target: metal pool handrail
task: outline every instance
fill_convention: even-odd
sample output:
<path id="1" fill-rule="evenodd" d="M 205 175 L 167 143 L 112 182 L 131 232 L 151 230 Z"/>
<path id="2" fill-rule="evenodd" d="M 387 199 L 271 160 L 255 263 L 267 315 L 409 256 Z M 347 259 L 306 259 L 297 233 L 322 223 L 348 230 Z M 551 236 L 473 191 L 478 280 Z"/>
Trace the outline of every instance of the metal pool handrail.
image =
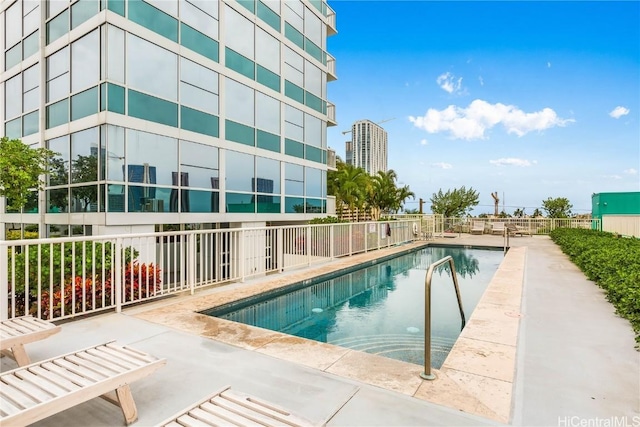
<path id="1" fill-rule="evenodd" d="M 437 377 L 431 373 L 431 286 L 432 276 L 435 268 L 440 265 L 449 262 L 460 313 L 462 320 L 462 326 L 463 328 L 466 322 L 462 304 L 453 258 L 450 256 L 446 256 L 430 265 L 425 278 L 425 328 L 424 326 L 425 341 L 424 372 L 420 374 L 421 378 L 428 380 L 433 380 Z"/>

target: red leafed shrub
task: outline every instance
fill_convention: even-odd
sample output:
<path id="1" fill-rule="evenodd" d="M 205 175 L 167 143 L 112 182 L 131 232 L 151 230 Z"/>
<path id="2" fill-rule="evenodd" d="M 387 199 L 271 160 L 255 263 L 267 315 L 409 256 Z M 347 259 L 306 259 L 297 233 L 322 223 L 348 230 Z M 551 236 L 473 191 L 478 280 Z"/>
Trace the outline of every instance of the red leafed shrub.
<path id="1" fill-rule="evenodd" d="M 95 281 L 90 278 L 84 279 L 80 276 L 76 276 L 71 283 L 66 283 L 63 288 L 58 284 L 53 292 L 43 291 L 41 299 L 42 318 L 53 318 L 74 313 L 80 313 L 110 306 L 116 301 L 110 276 L 103 280 L 97 277 Z M 122 281 L 123 294 L 122 302 L 127 302 L 139 300 L 155 295 L 161 284 L 160 268 L 152 264 L 148 265 L 134 262 L 126 265 Z M 37 307 L 33 306 L 31 310 L 35 315 Z"/>

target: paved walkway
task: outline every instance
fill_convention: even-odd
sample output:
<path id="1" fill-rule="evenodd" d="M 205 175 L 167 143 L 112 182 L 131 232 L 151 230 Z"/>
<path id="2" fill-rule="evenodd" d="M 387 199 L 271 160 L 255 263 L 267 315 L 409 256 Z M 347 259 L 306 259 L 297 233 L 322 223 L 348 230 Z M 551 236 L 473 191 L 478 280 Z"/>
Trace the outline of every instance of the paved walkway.
<path id="1" fill-rule="evenodd" d="M 293 410 L 311 421 L 332 426 L 365 426 L 496 425 L 496 421 L 463 412 L 364 382 L 200 335 L 200 331 L 189 331 L 160 324 L 162 319 L 144 319 L 144 312 L 169 305 L 165 301 L 125 310 L 122 314 L 106 314 L 63 324 L 62 332 L 44 341 L 28 345 L 27 349 L 33 360 L 39 360 L 113 339 L 167 359 L 167 366 L 131 386 L 140 416 L 137 426 L 151 426 L 224 385 L 230 384 L 235 389 L 258 396 Z M 640 425 L 640 354 L 634 350 L 634 336 L 628 321 L 617 317 L 599 289 L 578 271 L 547 237 L 511 238 L 512 247 L 527 247 L 522 303 L 510 424 L 571 426 Z M 122 419 L 118 409 L 101 399 L 95 399 L 35 424 L 41 426 L 103 426 L 122 425 Z M 502 245 L 502 237 L 462 235 L 442 241 L 450 244 Z M 14 366 L 12 361 L 2 358 L 2 371 Z M 248 284 L 230 285 L 240 293 Z M 613 424 L 611 420 L 623 420 L 624 424 Z M 181 297 L 174 300 L 195 299 L 191 297 Z"/>

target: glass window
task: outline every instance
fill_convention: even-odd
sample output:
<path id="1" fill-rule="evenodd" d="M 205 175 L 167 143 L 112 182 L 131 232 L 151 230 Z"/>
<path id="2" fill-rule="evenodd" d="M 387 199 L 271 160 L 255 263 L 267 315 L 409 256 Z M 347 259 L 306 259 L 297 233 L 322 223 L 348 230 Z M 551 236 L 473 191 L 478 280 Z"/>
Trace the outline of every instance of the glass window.
<path id="1" fill-rule="evenodd" d="M 217 189 L 219 180 L 219 161 L 218 148 L 212 146 L 185 141 L 180 141 L 180 172 L 188 178 L 181 178 L 184 182 L 180 184 L 184 186 L 212 189 Z"/>
<path id="2" fill-rule="evenodd" d="M 233 213 L 255 213 L 255 197 L 251 194 L 244 194 L 230 193 L 225 193 L 226 203 L 226 212 Z"/>
<path id="3" fill-rule="evenodd" d="M 107 128 L 107 144 L 106 157 L 105 161 L 107 165 L 107 179 L 110 181 L 125 181 L 124 170 L 125 148 L 125 128 L 116 126 L 108 125 Z"/>
<path id="4" fill-rule="evenodd" d="M 254 113 L 255 107 L 254 94 L 254 90 L 231 79 L 227 79 L 225 88 L 226 92 L 225 100 L 226 116 L 229 119 L 234 121 L 252 126 L 254 126 Z"/>
<path id="5" fill-rule="evenodd" d="M 178 0 L 143 0 L 170 15 L 178 17 Z"/>
<path id="6" fill-rule="evenodd" d="M 18 116 L 22 113 L 22 76 L 20 73 L 5 82 L 5 120 Z"/>
<path id="7" fill-rule="evenodd" d="M 285 139 L 285 154 L 296 157 L 300 158 L 304 158 L 304 149 L 305 145 L 303 143 L 299 142 L 286 138 Z"/>
<path id="8" fill-rule="evenodd" d="M 322 71 L 317 67 L 313 65 L 308 61 L 305 61 L 305 84 L 304 88 L 308 91 L 320 97 L 322 94 Z"/>
<path id="9" fill-rule="evenodd" d="M 256 62 L 273 72 L 279 75 L 280 73 L 280 44 L 277 39 L 276 39 L 260 28 L 256 28 Z"/>
<path id="10" fill-rule="evenodd" d="M 304 170 L 303 166 L 289 163 L 285 163 L 285 194 L 292 195 L 304 195 Z"/>
<path id="11" fill-rule="evenodd" d="M 249 154 L 241 153 L 227 150 L 225 160 L 225 177 L 226 189 L 232 191 L 239 191 L 254 192 L 254 156 Z"/>
<path id="12" fill-rule="evenodd" d="M 64 99 L 54 104 L 52 104 L 46 107 L 46 128 L 48 129 L 69 122 L 68 103 L 68 99 Z"/>
<path id="13" fill-rule="evenodd" d="M 174 127 L 178 127 L 178 104 L 167 101 L 129 89 L 128 92 L 128 115 L 134 117 Z"/>
<path id="14" fill-rule="evenodd" d="M 71 97 L 71 121 L 76 120 L 98 112 L 99 108 L 99 89 L 97 85 L 96 87 L 86 90 Z"/>
<path id="15" fill-rule="evenodd" d="M 322 138 L 321 137 L 322 128 L 320 119 L 305 113 L 305 125 L 304 131 L 305 137 L 304 142 L 310 145 L 317 147 L 321 147 Z"/>
<path id="16" fill-rule="evenodd" d="M 24 39 L 23 44 L 23 58 L 25 59 L 38 52 L 39 44 L 39 31 L 36 31 Z"/>
<path id="17" fill-rule="evenodd" d="M 38 63 L 26 70 L 23 74 L 23 85 L 24 89 L 23 102 L 23 112 L 27 112 L 38 108 L 40 101 L 39 81 L 40 77 L 40 65 Z"/>
<path id="18" fill-rule="evenodd" d="M 255 191 L 259 193 L 265 193 L 280 194 L 280 162 L 276 160 L 260 157 L 256 157 L 256 187 Z"/>
<path id="19" fill-rule="evenodd" d="M 107 26 L 107 79 L 116 82 L 125 84 L 125 33 L 122 29 L 109 25 Z"/>
<path id="20" fill-rule="evenodd" d="M 300 197 L 301 198 L 293 197 L 285 197 L 285 213 L 304 213 L 304 198 Z"/>
<path id="21" fill-rule="evenodd" d="M 285 37 L 297 45 L 300 49 L 304 49 L 304 37 L 300 31 L 299 31 L 286 21 L 285 24 Z"/>
<path id="22" fill-rule="evenodd" d="M 231 49 L 227 48 L 225 51 L 225 63 L 226 67 L 235 71 L 249 78 L 250 79 L 255 80 L 255 66 L 254 62 L 240 54 L 236 52 Z"/>
<path id="23" fill-rule="evenodd" d="M 100 12 L 100 2 L 93 0 L 80 0 L 73 4 L 71 8 L 71 29 L 75 28 L 93 16 Z"/>
<path id="24" fill-rule="evenodd" d="M 193 4 L 188 0 L 180 0 L 180 14 L 181 21 L 187 24 L 193 28 L 197 28 L 204 34 L 216 40 L 218 39 L 218 22 L 216 18 L 206 13 L 205 11 Z"/>
<path id="25" fill-rule="evenodd" d="M 8 8 L 5 13 L 5 21 L 4 25 L 5 31 L 5 50 L 13 46 L 21 40 L 23 35 L 22 30 L 22 2 L 16 1 L 13 5 Z"/>
<path id="26" fill-rule="evenodd" d="M 129 34 L 127 46 L 127 81 L 130 87 L 138 89 L 157 96 L 177 102 L 177 91 L 178 79 L 177 68 L 178 60 L 177 55 L 154 44 L 148 42 L 138 37 Z"/>
<path id="27" fill-rule="evenodd" d="M 16 65 L 20 63 L 22 59 L 22 47 L 21 43 L 19 43 L 5 53 L 5 71 Z"/>
<path id="28" fill-rule="evenodd" d="M 23 36 L 31 33 L 38 29 L 40 22 L 40 15 L 39 0 L 23 0 L 23 12 L 24 16 L 23 21 Z"/>
<path id="29" fill-rule="evenodd" d="M 108 212 L 125 212 L 125 186 L 121 185 L 107 185 L 107 208 Z"/>
<path id="30" fill-rule="evenodd" d="M 181 31 L 181 36 L 180 41 L 181 45 L 186 47 L 214 61 L 218 62 L 219 58 L 219 46 L 217 41 L 210 38 L 198 31 L 183 23 L 180 24 Z"/>
<path id="31" fill-rule="evenodd" d="M 70 90 L 69 85 L 69 48 L 65 47 L 47 58 L 47 102 L 49 102 L 57 100 L 68 95 Z"/>
<path id="32" fill-rule="evenodd" d="M 71 135 L 71 183 L 94 182 L 98 180 L 99 148 L 100 148 L 100 127 L 94 127 Z"/>
<path id="33" fill-rule="evenodd" d="M 46 25 L 46 29 L 47 33 L 46 36 L 48 44 L 56 40 L 65 34 L 69 31 L 69 10 L 67 9 L 62 13 L 48 22 Z"/>
<path id="34" fill-rule="evenodd" d="M 48 173 L 49 186 L 66 185 L 69 181 L 69 168 L 70 156 L 69 135 L 63 136 L 47 141 L 47 148 L 58 154 L 52 158 L 49 164 L 49 175 Z"/>
<path id="35" fill-rule="evenodd" d="M 137 182 L 151 184 L 172 185 L 172 172 L 178 171 L 177 156 L 177 139 L 150 133 L 127 129 L 126 133 L 127 175 L 129 182 Z"/>
<path id="36" fill-rule="evenodd" d="M 97 29 L 87 35 L 76 41 L 71 46 L 71 92 L 77 92 L 91 86 L 97 85 L 100 79 L 100 35 Z"/>
<path id="37" fill-rule="evenodd" d="M 230 7 L 226 5 L 225 12 L 225 41 L 227 46 L 237 52 L 249 59 L 253 60 L 255 57 L 254 55 L 255 27 L 253 23 L 245 18 Z"/>
<path id="38" fill-rule="evenodd" d="M 185 0 L 214 18 L 218 19 L 219 15 L 218 9 L 219 5 L 218 0 Z"/>
<path id="39" fill-rule="evenodd" d="M 35 111 L 27 115 L 23 116 L 23 136 L 27 136 L 39 132 L 39 111 Z"/>
<path id="40" fill-rule="evenodd" d="M 157 8 L 152 6 L 146 2 L 139 0 L 129 0 L 128 5 L 129 19 L 175 42 L 178 42 L 178 21 L 166 13 Z M 153 4 L 161 8 L 165 2 L 160 0 Z M 171 3 L 175 3 L 175 0 L 172 0 Z"/>
<path id="41" fill-rule="evenodd" d="M 49 190 L 46 191 L 47 195 L 47 205 L 48 203 L 47 212 L 50 213 L 59 213 L 68 212 L 69 208 L 69 197 L 68 193 L 69 191 L 68 187 L 64 188 Z"/>
<path id="42" fill-rule="evenodd" d="M 280 128 L 280 101 L 265 95 L 260 92 L 256 92 L 256 127 L 278 135 L 281 133 Z"/>
<path id="43" fill-rule="evenodd" d="M 304 113 L 301 111 L 285 103 L 285 137 L 299 141 L 304 141 Z"/>
<path id="44" fill-rule="evenodd" d="M 98 212 L 98 188 L 97 184 L 92 186 L 71 187 L 70 212 Z"/>
<path id="45" fill-rule="evenodd" d="M 218 105 L 218 73 L 211 70 L 184 58 L 180 58 L 181 79 L 180 88 L 180 103 L 186 105 L 217 115 L 219 110 Z"/>
<path id="46" fill-rule="evenodd" d="M 303 74 L 304 70 L 304 61 L 302 57 L 289 48 L 285 46 L 284 52 L 285 60 L 284 77 L 288 80 L 300 87 L 303 87 L 304 83 L 304 78 Z"/>
<path id="47" fill-rule="evenodd" d="M 322 183 L 321 185 L 322 177 L 321 170 L 307 167 L 305 170 L 305 195 L 308 197 L 322 197 Z"/>
<path id="48" fill-rule="evenodd" d="M 22 137 L 22 121 L 21 116 L 11 121 L 5 123 L 5 133 L 7 137 L 11 139 L 18 138 Z"/>
<path id="49" fill-rule="evenodd" d="M 272 9 L 275 13 L 279 15 L 280 13 L 281 1 L 279 0 L 260 0 L 260 2 Z"/>
<path id="50" fill-rule="evenodd" d="M 257 65 L 256 70 L 257 71 L 256 76 L 256 80 L 260 83 L 280 93 L 280 76 L 261 66 L 262 65 Z"/>
<path id="51" fill-rule="evenodd" d="M 280 16 L 270 8 L 261 1 L 257 1 L 257 16 L 279 33 L 281 28 L 280 23 L 281 23 Z"/>
<path id="52" fill-rule="evenodd" d="M 318 46 L 322 46 L 322 28 L 323 24 L 319 17 L 316 16 L 310 9 L 304 8 L 304 32 L 305 36 Z"/>
<path id="53" fill-rule="evenodd" d="M 183 129 L 211 136 L 218 137 L 219 135 L 219 118 L 215 116 L 196 110 L 190 108 L 185 106 L 180 106 L 181 118 L 180 127 Z"/>
<path id="54" fill-rule="evenodd" d="M 299 31 L 303 33 L 303 27 L 304 7 L 300 0 L 285 0 L 284 14 L 285 20 L 291 24 L 295 28 Z"/>
<path id="55" fill-rule="evenodd" d="M 280 141 L 280 136 L 267 132 L 258 129 L 256 133 L 257 134 L 256 143 L 257 147 L 265 149 L 276 152 L 281 152 Z"/>
<path id="56" fill-rule="evenodd" d="M 251 146 L 255 146 L 255 130 L 253 127 L 234 122 L 230 120 L 225 120 L 225 138 L 230 141 L 236 142 Z"/>
<path id="57" fill-rule="evenodd" d="M 47 6 L 47 18 L 50 18 L 54 16 L 68 6 L 69 2 L 69 0 L 50 0 L 46 2 Z"/>

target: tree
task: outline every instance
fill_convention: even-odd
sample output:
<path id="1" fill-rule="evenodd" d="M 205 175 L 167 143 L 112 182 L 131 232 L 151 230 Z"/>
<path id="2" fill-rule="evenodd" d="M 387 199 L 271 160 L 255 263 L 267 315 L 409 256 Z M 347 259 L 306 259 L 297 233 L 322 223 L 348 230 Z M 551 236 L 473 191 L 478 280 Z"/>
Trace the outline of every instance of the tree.
<path id="1" fill-rule="evenodd" d="M 449 190 L 444 194 L 440 188 L 439 193 L 434 193 L 430 200 L 432 204 L 431 207 L 431 211 L 436 214 L 441 214 L 445 217 L 450 217 L 463 216 L 467 214 L 471 211 L 472 207 L 478 205 L 479 201 L 479 194 L 472 188 L 467 190 L 464 185 L 459 189 Z"/>
<path id="2" fill-rule="evenodd" d="M 514 211 L 513 216 L 517 218 L 523 218 L 525 215 L 525 208 L 519 209 L 519 208 Z"/>
<path id="3" fill-rule="evenodd" d="M 543 208 L 547 213 L 548 218 L 566 218 L 570 217 L 572 205 L 567 198 L 552 198 L 550 197 L 542 201 Z"/>
<path id="4" fill-rule="evenodd" d="M 21 210 L 27 202 L 31 192 L 35 190 L 42 190 L 45 184 L 39 177 L 47 172 L 47 162 L 56 154 L 50 150 L 43 148 L 31 148 L 18 139 L 10 139 L 4 136 L 0 141 L 0 196 L 5 196 L 7 200 L 7 209 Z"/>
<path id="5" fill-rule="evenodd" d="M 543 215 L 540 209 L 536 208 L 533 213 L 532 216 L 532 217 L 536 218 L 540 217 L 543 217 Z"/>
<path id="6" fill-rule="evenodd" d="M 343 204 L 348 205 L 351 216 L 356 208 L 360 209 L 364 208 L 367 193 L 370 187 L 370 178 L 364 169 L 354 167 L 353 165 L 342 162 L 337 162 L 337 171 L 332 171 L 328 176 L 328 193 L 336 197 L 336 206 L 340 215 L 342 211 L 341 208 Z"/>

